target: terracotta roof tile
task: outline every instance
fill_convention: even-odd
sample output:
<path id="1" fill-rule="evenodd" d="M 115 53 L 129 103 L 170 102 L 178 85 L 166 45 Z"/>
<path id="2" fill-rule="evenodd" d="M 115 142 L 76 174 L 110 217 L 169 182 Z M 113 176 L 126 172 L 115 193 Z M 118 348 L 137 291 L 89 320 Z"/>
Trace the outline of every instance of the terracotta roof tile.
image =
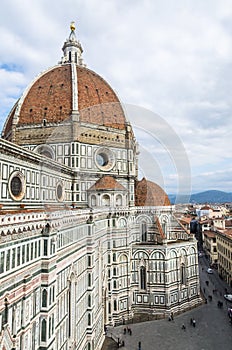
<path id="1" fill-rule="evenodd" d="M 115 190 L 126 191 L 126 188 L 123 186 L 118 182 L 117 182 L 115 178 L 111 176 L 104 176 L 98 180 L 97 181 L 94 185 L 89 188 L 89 191 L 100 190 Z"/>
<path id="2" fill-rule="evenodd" d="M 16 107 L 21 103 L 20 113 L 17 119 L 17 126 L 28 126 L 32 127 L 37 124 L 41 125 L 45 119 L 47 123 L 59 124 L 59 123 L 70 119 L 72 112 L 73 86 L 72 79 L 71 64 L 56 65 L 42 74 L 36 79 L 29 88 L 25 96 L 22 96 L 16 104 L 8 118 L 3 130 L 3 137 L 10 139 L 10 133 L 13 126 L 13 120 L 15 116 Z M 80 116 L 80 122 L 100 125 L 117 129 L 124 130 L 126 126 L 126 119 L 120 102 L 115 92 L 103 78 L 88 68 L 76 66 L 77 72 L 78 100 L 78 109 Z"/>
<path id="3" fill-rule="evenodd" d="M 171 205 L 168 197 L 164 190 L 158 185 L 153 182 L 147 180 L 147 179 L 143 178 L 142 180 L 137 182 L 135 188 L 135 205 L 138 206 L 167 206 Z"/>

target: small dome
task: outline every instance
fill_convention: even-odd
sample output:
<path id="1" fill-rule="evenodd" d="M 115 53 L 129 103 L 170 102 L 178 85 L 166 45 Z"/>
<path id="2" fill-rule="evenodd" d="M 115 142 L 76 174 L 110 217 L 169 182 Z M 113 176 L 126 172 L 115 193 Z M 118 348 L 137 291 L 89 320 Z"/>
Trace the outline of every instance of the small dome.
<path id="1" fill-rule="evenodd" d="M 145 178 L 143 178 L 143 179 L 137 182 L 135 188 L 135 205 L 138 206 L 169 206 L 171 205 L 168 197 L 164 190 L 158 185 L 156 183 L 149 181 Z"/>
<path id="2" fill-rule="evenodd" d="M 110 176 L 103 176 L 103 177 L 96 181 L 96 182 L 93 186 L 92 185 L 88 191 L 105 190 L 127 191 L 125 187 L 118 182 L 114 177 Z"/>

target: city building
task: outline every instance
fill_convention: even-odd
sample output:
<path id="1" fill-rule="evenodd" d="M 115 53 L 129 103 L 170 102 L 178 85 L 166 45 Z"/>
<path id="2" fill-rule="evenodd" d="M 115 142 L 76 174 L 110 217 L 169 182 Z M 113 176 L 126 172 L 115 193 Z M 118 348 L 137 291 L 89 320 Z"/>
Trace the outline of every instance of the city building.
<path id="1" fill-rule="evenodd" d="M 231 288 L 232 286 L 232 229 L 228 229 L 222 230 L 217 229 L 215 231 L 217 239 L 218 262 L 218 272 L 221 278 L 223 278 Z"/>
<path id="2" fill-rule="evenodd" d="M 174 211 L 165 192 L 156 184 L 144 178 L 138 179 L 138 146 L 131 125 L 115 92 L 103 78 L 85 66 L 82 57 L 83 48 L 76 37 L 74 22 L 69 37 L 63 45 L 63 56 L 59 64 L 43 72 L 33 80 L 12 109 L 5 123 L 0 141 L 0 171 L 1 175 L 0 198 L 0 329 L 0 348 L 5 350 L 14 349 L 29 350 L 41 349 L 58 350 L 63 349 L 100 350 L 104 340 L 105 326 L 119 324 L 140 314 L 167 315 L 194 307 L 201 302 L 199 280 L 197 242 L 193 234 L 186 230 L 175 217 Z"/>
<path id="3" fill-rule="evenodd" d="M 205 252 L 205 256 L 209 259 L 209 263 L 214 266 L 216 267 L 217 265 L 218 259 L 217 246 L 216 235 L 214 230 L 205 230 L 204 232 L 204 236 L 203 247 Z"/>

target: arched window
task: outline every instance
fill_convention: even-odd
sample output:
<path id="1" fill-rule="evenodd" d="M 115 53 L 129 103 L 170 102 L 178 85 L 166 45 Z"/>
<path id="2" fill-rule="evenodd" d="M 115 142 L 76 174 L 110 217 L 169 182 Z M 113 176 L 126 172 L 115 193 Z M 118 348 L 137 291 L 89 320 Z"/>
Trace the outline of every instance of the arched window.
<path id="1" fill-rule="evenodd" d="M 118 301 L 114 300 L 114 311 L 117 311 L 117 302 Z"/>
<path id="2" fill-rule="evenodd" d="M 42 307 L 47 307 L 47 290 L 45 289 L 43 289 L 42 294 Z"/>
<path id="3" fill-rule="evenodd" d="M 113 271 L 113 275 L 116 276 L 116 268 L 114 266 Z"/>
<path id="4" fill-rule="evenodd" d="M 105 206 L 110 206 L 110 199 L 109 195 L 105 194 L 104 196 L 103 194 L 102 201 L 102 205 Z"/>
<path id="5" fill-rule="evenodd" d="M 165 267 L 165 260 L 164 256 L 161 252 L 157 251 L 152 255 L 152 272 L 150 269 L 150 273 L 151 279 L 153 282 L 154 283 L 164 283 L 164 279 L 165 279 L 164 275 Z"/>
<path id="6" fill-rule="evenodd" d="M 142 289 L 146 289 L 146 269 L 143 265 L 140 269 L 140 288 Z"/>
<path id="7" fill-rule="evenodd" d="M 118 274 L 120 277 L 119 283 L 120 287 L 125 288 L 127 285 L 128 287 L 128 260 L 126 255 L 122 255 L 120 258 L 119 265 Z"/>
<path id="8" fill-rule="evenodd" d="M 109 301 L 108 306 L 108 313 L 111 314 L 111 303 Z"/>
<path id="9" fill-rule="evenodd" d="M 93 195 L 91 197 L 91 205 L 92 207 L 96 206 L 96 197 L 97 196 Z"/>
<path id="10" fill-rule="evenodd" d="M 116 289 L 117 287 L 116 281 L 114 279 L 113 284 L 113 288 Z"/>
<path id="11" fill-rule="evenodd" d="M 121 195 L 117 195 L 116 198 L 116 203 L 115 201 L 116 206 L 122 206 L 122 196 Z"/>
<path id="12" fill-rule="evenodd" d="M 142 242 L 146 242 L 147 240 L 147 224 L 146 222 L 142 222 L 141 227 L 141 238 Z"/>
<path id="13" fill-rule="evenodd" d="M 186 283 L 186 268 L 184 264 L 181 264 L 181 284 L 185 285 Z"/>
<path id="14" fill-rule="evenodd" d="M 41 341 L 44 341 L 45 342 L 47 338 L 46 331 L 47 333 L 47 323 L 45 319 L 43 319 L 41 323 Z"/>

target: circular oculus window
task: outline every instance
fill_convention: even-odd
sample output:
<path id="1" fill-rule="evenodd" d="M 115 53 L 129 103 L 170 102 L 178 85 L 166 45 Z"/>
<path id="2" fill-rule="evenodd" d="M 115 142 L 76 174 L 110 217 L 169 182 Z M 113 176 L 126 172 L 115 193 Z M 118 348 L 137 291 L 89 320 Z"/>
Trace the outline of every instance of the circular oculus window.
<path id="1" fill-rule="evenodd" d="M 114 167 L 115 163 L 115 158 L 114 154 L 110 149 L 106 148 L 100 148 L 96 151 L 95 156 L 95 163 L 100 170 L 107 171 L 111 170 Z"/>
<path id="2" fill-rule="evenodd" d="M 58 182 L 56 188 L 56 196 L 58 200 L 59 201 L 63 201 L 64 197 L 64 188 L 62 183 L 60 182 Z"/>
<path id="3" fill-rule="evenodd" d="M 18 171 L 14 171 L 11 175 L 9 179 L 8 186 L 9 191 L 10 195 L 14 200 L 19 201 L 24 197 L 26 187 L 25 180 L 24 174 Z"/>

